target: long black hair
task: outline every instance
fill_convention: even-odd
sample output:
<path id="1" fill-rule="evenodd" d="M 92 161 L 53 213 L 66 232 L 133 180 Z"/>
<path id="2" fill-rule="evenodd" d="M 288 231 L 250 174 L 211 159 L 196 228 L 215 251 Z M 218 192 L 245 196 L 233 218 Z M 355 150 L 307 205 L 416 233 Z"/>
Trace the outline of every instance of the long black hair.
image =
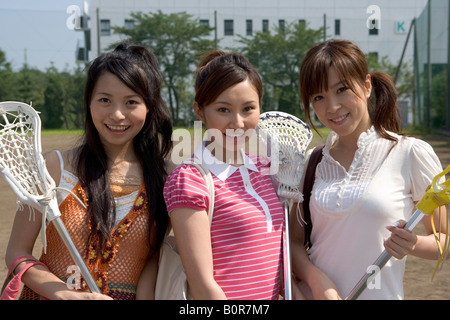
<path id="1" fill-rule="evenodd" d="M 106 154 L 100 140 L 99 134 L 94 125 L 90 111 L 90 104 L 94 87 L 99 77 L 107 72 L 114 74 L 128 87 L 141 96 L 144 100 L 148 110 L 143 128 L 136 136 L 133 141 L 134 149 L 142 165 L 144 181 L 149 204 L 149 220 L 151 233 L 156 229 L 156 235 L 152 233 L 149 240 L 153 253 L 157 251 L 163 240 L 168 224 L 168 217 L 166 205 L 163 196 L 164 183 L 167 176 L 164 158 L 169 154 L 172 147 L 171 135 L 172 131 L 172 122 L 166 105 L 161 96 L 162 77 L 157 59 L 149 49 L 141 46 L 122 43 L 111 52 L 105 53 L 94 60 L 89 67 L 85 89 L 84 99 L 85 113 L 85 130 L 82 144 L 79 151 L 75 167 L 82 186 L 87 193 L 88 203 L 87 210 L 88 216 L 99 228 L 98 233 L 103 244 L 109 237 L 114 225 L 116 211 L 110 185 Z"/>

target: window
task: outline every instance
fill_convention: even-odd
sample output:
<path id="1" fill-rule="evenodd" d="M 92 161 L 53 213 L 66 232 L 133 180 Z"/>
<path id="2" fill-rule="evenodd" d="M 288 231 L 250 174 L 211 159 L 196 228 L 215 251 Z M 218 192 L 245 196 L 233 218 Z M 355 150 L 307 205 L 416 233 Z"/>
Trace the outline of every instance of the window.
<path id="1" fill-rule="evenodd" d="M 80 19 L 80 28 L 82 29 L 86 29 L 88 28 L 87 21 L 88 20 L 85 16 L 81 16 L 79 17 Z"/>
<path id="2" fill-rule="evenodd" d="M 268 32 L 269 30 L 269 20 L 265 19 L 263 20 L 262 21 L 262 31 L 264 32 Z"/>
<path id="3" fill-rule="evenodd" d="M 306 28 L 306 20 L 305 19 L 301 19 L 300 18 L 299 23 L 301 27 L 302 28 Z"/>
<path id="4" fill-rule="evenodd" d="M 209 20 L 207 19 L 201 19 L 200 18 L 199 23 L 203 26 L 209 27 L 210 26 L 209 24 Z"/>
<path id="5" fill-rule="evenodd" d="M 279 20 L 279 26 L 280 30 L 284 32 L 285 30 L 285 21 L 286 20 L 283 19 Z"/>
<path id="6" fill-rule="evenodd" d="M 125 20 L 125 28 L 126 30 L 130 30 L 134 29 L 134 20 L 126 19 Z"/>
<path id="7" fill-rule="evenodd" d="M 232 20 L 224 20 L 224 35 L 227 36 L 233 36 L 234 34 L 234 21 Z"/>
<path id="8" fill-rule="evenodd" d="M 378 35 L 379 33 L 379 28 L 378 30 L 379 23 L 380 22 L 375 19 L 371 21 L 371 27 L 369 29 L 369 35 Z"/>
<path id="9" fill-rule="evenodd" d="M 339 36 L 341 33 L 341 21 L 340 19 L 336 19 L 335 22 L 335 35 Z"/>
<path id="10" fill-rule="evenodd" d="M 253 21 L 251 20 L 246 20 L 246 34 L 247 36 L 251 36 L 253 33 Z"/>
<path id="11" fill-rule="evenodd" d="M 101 36 L 109 36 L 111 34 L 110 21 L 111 20 L 100 20 L 100 26 Z"/>
<path id="12" fill-rule="evenodd" d="M 78 48 L 77 55 L 77 61 L 85 61 L 86 57 L 85 59 L 85 48 Z"/>

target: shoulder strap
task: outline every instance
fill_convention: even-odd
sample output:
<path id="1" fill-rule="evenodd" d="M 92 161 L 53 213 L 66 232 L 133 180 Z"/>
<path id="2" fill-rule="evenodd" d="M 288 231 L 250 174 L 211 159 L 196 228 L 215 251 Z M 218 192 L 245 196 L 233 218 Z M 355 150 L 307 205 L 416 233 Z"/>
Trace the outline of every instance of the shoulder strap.
<path id="1" fill-rule="evenodd" d="M 310 248 L 312 245 L 310 238 L 312 227 L 311 215 L 310 212 L 309 205 L 312 189 L 314 184 L 316 167 L 321 160 L 323 155 L 322 151 L 324 144 L 319 146 L 315 147 L 310 157 L 307 167 L 305 175 L 304 185 L 303 192 L 304 197 L 303 206 L 304 219 L 306 223 L 305 228 L 305 237 L 304 244 L 306 248 Z"/>
<path id="2" fill-rule="evenodd" d="M 214 186 L 211 174 L 207 167 L 200 160 L 196 158 L 192 158 L 184 161 L 183 163 L 186 164 L 192 165 L 198 169 L 204 178 L 210 195 L 210 204 L 208 210 L 209 219 L 211 225 L 212 221 L 214 208 L 215 197 Z"/>

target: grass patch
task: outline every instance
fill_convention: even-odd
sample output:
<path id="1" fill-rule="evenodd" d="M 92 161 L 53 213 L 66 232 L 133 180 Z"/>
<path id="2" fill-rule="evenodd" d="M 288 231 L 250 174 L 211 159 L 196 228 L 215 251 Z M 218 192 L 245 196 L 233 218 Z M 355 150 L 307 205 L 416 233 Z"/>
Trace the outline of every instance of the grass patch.
<path id="1" fill-rule="evenodd" d="M 404 133 L 408 135 L 434 135 L 435 133 L 433 129 L 428 129 L 424 127 L 418 126 L 410 126 L 406 128 L 404 128 L 402 129 L 402 133 Z"/>
<path id="2" fill-rule="evenodd" d="M 83 130 L 81 129 L 75 129 L 77 130 L 71 129 L 72 130 L 64 129 L 44 129 L 41 131 L 41 135 L 44 136 L 63 135 L 81 135 L 83 134 Z"/>

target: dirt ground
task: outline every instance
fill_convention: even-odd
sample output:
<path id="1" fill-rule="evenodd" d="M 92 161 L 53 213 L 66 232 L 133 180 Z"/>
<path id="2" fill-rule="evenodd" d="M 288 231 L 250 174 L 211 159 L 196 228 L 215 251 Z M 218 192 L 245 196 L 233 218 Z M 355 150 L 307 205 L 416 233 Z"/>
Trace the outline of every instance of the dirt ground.
<path id="1" fill-rule="evenodd" d="M 408 256 L 407 260 L 404 284 L 405 290 L 405 299 L 410 300 L 450 300 L 450 266 L 448 261 L 441 271 L 439 271 L 432 282 L 431 277 L 436 261 L 429 261 Z M 4 179 L 0 179 L 0 203 L 2 204 L 0 210 L 0 281 L 6 278 L 7 268 L 4 261 L 5 253 L 13 222 L 16 208 L 16 197 L 9 186 Z M 444 168 L 450 164 L 450 137 L 429 135 L 421 137 L 433 146 L 441 161 Z M 64 150 L 73 146 L 77 138 L 76 136 L 51 136 L 42 136 L 43 152 L 57 149 Z M 33 255 L 39 257 L 42 246 L 38 237 Z M 423 233 L 423 229 L 420 224 L 415 230 L 417 234 Z M 319 138 L 312 142 L 311 146 L 321 142 Z"/>

